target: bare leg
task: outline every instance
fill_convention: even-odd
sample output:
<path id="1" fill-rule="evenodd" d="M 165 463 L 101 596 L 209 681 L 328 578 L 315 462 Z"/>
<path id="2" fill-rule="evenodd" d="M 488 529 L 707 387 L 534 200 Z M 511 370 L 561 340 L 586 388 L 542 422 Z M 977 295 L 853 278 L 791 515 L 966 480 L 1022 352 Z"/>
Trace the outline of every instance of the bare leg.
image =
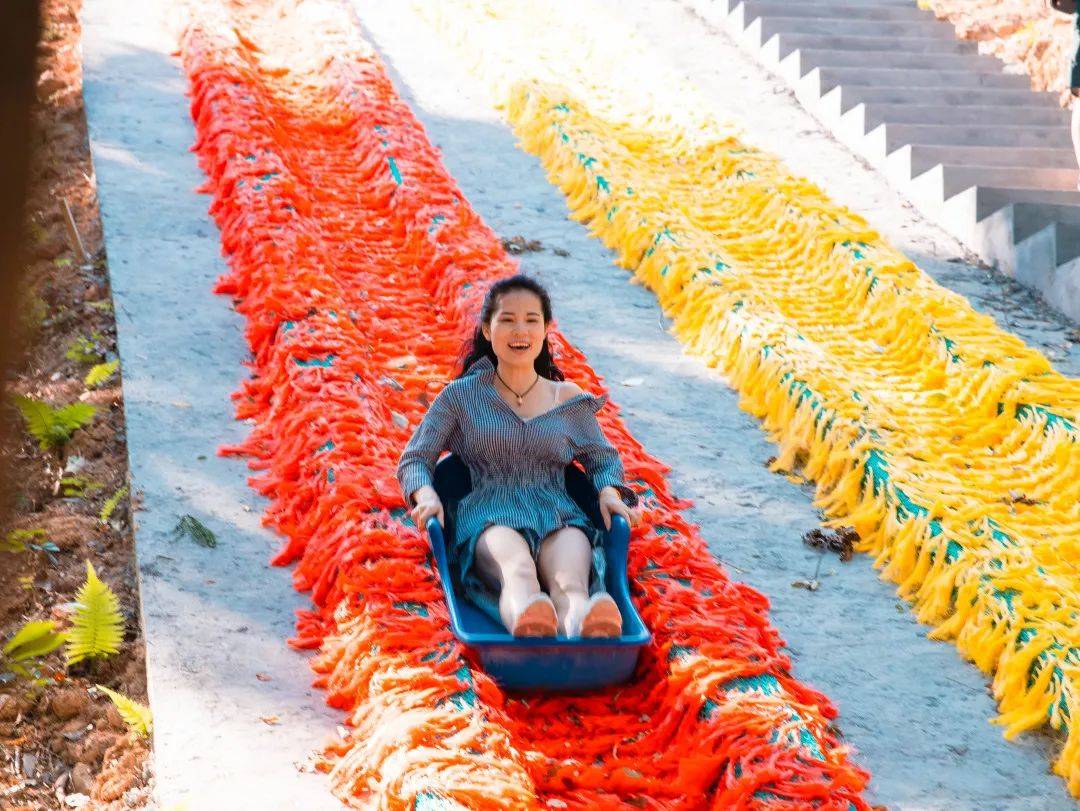
<path id="1" fill-rule="evenodd" d="M 1070 100 L 1071 112 L 1071 136 L 1072 142 L 1079 166 L 1080 164 L 1080 96 L 1080 88 L 1072 90 L 1072 96 Z M 1080 181 L 1078 181 L 1078 189 L 1080 189 Z"/>
<path id="2" fill-rule="evenodd" d="M 579 528 L 567 527 L 550 534 L 542 543 L 539 556 L 540 574 L 546 589 L 554 602 L 559 621 L 559 631 L 568 636 L 577 635 L 585 613 L 591 565 L 591 546 L 585 534 Z"/>
<path id="3" fill-rule="evenodd" d="M 529 605 L 530 599 L 541 592 L 536 570 L 528 544 L 518 532 L 504 526 L 491 526 L 478 539 L 474 558 L 478 574 L 499 591 L 499 613 L 505 627 L 513 633 L 519 621 L 526 621 L 523 613 Z M 543 626 L 544 620 L 542 607 L 538 607 L 536 622 Z M 551 608 L 549 603 L 546 609 L 549 619 Z"/>

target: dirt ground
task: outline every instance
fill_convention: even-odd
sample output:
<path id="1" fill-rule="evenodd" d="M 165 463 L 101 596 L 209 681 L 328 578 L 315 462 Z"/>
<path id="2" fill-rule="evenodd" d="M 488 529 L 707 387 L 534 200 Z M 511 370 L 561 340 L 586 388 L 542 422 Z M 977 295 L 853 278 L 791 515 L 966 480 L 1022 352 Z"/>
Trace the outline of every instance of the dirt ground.
<path id="1" fill-rule="evenodd" d="M 24 353 L 4 381 L 7 395 L 26 395 L 58 406 L 81 401 L 97 407 L 93 421 L 57 450 L 43 451 L 23 426 L 8 397 L 0 405 L 20 426 L 17 443 L 0 447 L 0 464 L 10 469 L 16 486 L 14 517 L 0 529 L 0 542 L 13 530 L 42 530 L 23 551 L 0 551 L 0 640 L 6 642 L 26 621 L 53 619 L 61 629 L 68 626 L 75 596 L 85 578 L 87 560 L 117 595 L 126 626 L 119 654 L 67 667 L 61 649 L 40 661 L 44 685 L 34 686 L 25 677 L 0 681 L 0 809 L 150 808 L 149 742 L 130 731 L 107 696 L 92 688 L 99 684 L 146 704 L 146 684 L 130 511 L 123 400 L 118 372 L 94 388 L 83 382 L 92 365 L 116 359 L 115 328 L 83 105 L 79 13 L 82 0 L 43 0 L 30 196 L 28 210 L 29 259 L 18 313 L 24 329 Z M 68 201 L 89 260 L 81 264 L 66 230 L 63 201 Z M 104 504 L 120 491 L 121 497 L 105 523 L 100 518 Z"/>

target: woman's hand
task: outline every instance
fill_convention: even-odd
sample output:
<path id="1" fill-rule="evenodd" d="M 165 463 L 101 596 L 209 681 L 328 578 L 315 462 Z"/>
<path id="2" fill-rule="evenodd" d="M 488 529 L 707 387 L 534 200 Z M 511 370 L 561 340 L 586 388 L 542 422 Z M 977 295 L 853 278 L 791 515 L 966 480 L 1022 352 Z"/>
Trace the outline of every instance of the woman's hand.
<path id="1" fill-rule="evenodd" d="M 415 505 L 409 513 L 418 529 L 425 530 L 429 518 L 436 517 L 440 526 L 445 527 L 443 506 L 437 492 L 431 486 L 423 486 L 411 495 Z"/>
<path id="2" fill-rule="evenodd" d="M 613 515 L 622 515 L 632 529 L 641 523 L 641 512 L 639 508 L 627 506 L 616 488 L 611 486 L 606 486 L 599 493 L 599 508 L 607 530 L 611 530 L 611 519 Z"/>

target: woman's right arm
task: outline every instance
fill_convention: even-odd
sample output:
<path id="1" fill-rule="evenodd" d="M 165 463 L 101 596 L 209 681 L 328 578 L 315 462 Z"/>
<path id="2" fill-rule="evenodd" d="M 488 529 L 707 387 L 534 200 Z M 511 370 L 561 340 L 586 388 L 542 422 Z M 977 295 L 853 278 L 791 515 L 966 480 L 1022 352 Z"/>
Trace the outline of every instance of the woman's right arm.
<path id="1" fill-rule="evenodd" d="M 434 400 L 402 453 L 397 470 L 397 476 L 406 504 L 410 507 L 427 507 L 426 513 L 438 514 L 439 522 L 443 523 L 442 506 L 434 489 L 434 468 L 440 454 L 449 448 L 450 441 L 458 426 L 457 410 L 448 386 Z M 416 523 L 422 528 L 427 516 L 423 514 Z"/>

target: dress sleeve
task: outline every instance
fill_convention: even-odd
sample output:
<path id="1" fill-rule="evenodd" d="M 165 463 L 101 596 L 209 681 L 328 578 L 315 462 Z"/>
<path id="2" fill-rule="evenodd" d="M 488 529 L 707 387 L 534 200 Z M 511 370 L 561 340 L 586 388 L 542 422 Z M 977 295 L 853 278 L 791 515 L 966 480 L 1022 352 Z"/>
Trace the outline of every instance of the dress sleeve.
<path id="1" fill-rule="evenodd" d="M 575 409 L 574 429 L 571 433 L 571 442 L 573 447 L 574 459 L 581 463 L 598 491 L 607 486 L 612 486 L 622 490 L 624 485 L 624 470 L 619 454 L 603 433 L 596 418 L 596 413 L 607 401 L 607 396 L 593 397 L 583 398 L 582 407 Z"/>
<path id="2" fill-rule="evenodd" d="M 433 485 L 435 464 L 443 450 L 449 450 L 452 437 L 458 429 L 458 410 L 455 406 L 454 398 L 449 386 L 442 390 L 432 403 L 404 449 L 397 468 L 397 476 L 406 505 L 412 505 L 412 494 L 425 485 Z"/>

